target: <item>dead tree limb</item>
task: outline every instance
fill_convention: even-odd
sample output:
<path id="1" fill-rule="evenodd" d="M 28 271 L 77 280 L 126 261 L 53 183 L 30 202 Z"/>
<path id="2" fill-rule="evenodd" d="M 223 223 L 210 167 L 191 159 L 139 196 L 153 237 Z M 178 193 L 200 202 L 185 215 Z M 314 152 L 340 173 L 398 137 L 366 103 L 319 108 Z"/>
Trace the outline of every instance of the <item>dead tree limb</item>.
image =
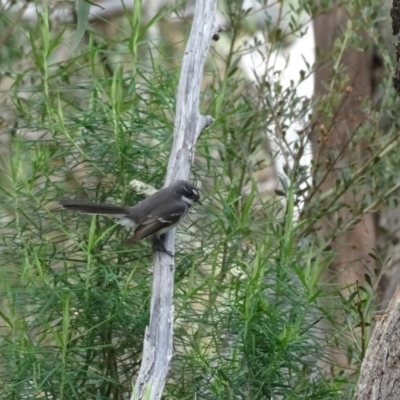
<path id="1" fill-rule="evenodd" d="M 385 400 L 400 399 L 400 313 L 400 285 L 392 298 L 392 299 L 385 313 L 377 318 L 377 322 L 372 335 L 361 369 L 360 377 L 353 400 Z"/>
<path id="2" fill-rule="evenodd" d="M 176 179 L 188 179 L 191 165 L 193 160 L 196 141 L 203 130 L 214 121 L 210 116 L 202 116 L 199 111 L 199 98 L 205 60 L 213 35 L 217 33 L 218 28 L 215 22 L 216 0 L 197 0 L 196 5 L 193 24 L 183 59 L 177 95 L 176 117 L 174 128 L 174 139 L 167 172 L 166 186 Z M 173 354 L 173 329 L 174 315 L 173 298 L 174 276 L 174 259 L 164 253 L 156 252 L 154 262 L 150 322 L 145 332 L 142 363 L 132 399 L 143 399 L 146 392 L 150 392 L 148 399 L 153 400 L 161 398 Z M 165 246 L 168 251 L 173 252 L 175 236 L 175 229 L 166 234 Z"/>

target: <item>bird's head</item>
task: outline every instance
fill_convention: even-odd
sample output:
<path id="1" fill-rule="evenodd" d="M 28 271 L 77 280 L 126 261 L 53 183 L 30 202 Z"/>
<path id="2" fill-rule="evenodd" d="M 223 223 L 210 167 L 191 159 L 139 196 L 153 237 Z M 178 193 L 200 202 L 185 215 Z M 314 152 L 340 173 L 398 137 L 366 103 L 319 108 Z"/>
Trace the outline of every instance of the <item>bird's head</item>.
<path id="1" fill-rule="evenodd" d="M 194 205 L 192 204 L 197 203 L 201 204 L 199 190 L 191 183 L 188 181 L 180 180 L 175 182 L 171 185 L 174 190 L 176 195 L 182 200 L 186 202 L 189 206 Z"/>

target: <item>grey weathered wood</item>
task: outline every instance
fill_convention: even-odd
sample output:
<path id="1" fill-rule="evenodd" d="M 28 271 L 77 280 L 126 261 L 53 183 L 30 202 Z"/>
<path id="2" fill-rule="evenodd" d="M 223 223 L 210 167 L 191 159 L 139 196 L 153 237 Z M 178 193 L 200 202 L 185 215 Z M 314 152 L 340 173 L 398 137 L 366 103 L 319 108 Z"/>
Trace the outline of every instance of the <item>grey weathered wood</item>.
<path id="1" fill-rule="evenodd" d="M 360 377 L 353 400 L 395 400 L 400 399 L 400 287 L 398 287 L 386 311 L 383 315 L 377 317 L 377 322 L 372 335 L 361 369 Z"/>
<path id="2" fill-rule="evenodd" d="M 174 128 L 174 139 L 167 172 L 166 185 L 177 179 L 188 179 L 191 165 L 193 160 L 196 141 L 203 130 L 214 121 L 210 116 L 202 116 L 199 111 L 199 102 L 200 90 L 206 56 L 211 43 L 212 37 L 218 30 L 215 22 L 216 6 L 216 0 L 197 0 L 195 10 L 193 24 L 183 59 L 177 95 L 176 117 Z M 144 341 L 142 362 L 132 399 L 143 399 L 146 391 L 150 391 L 149 400 L 155 400 L 161 398 L 173 354 L 173 331 L 174 313 L 173 298 L 174 276 L 174 259 L 165 253 L 157 252 L 155 256 L 153 274 L 153 282 L 149 325 L 146 329 Z M 166 234 L 165 245 L 170 252 L 174 251 L 175 229 Z"/>

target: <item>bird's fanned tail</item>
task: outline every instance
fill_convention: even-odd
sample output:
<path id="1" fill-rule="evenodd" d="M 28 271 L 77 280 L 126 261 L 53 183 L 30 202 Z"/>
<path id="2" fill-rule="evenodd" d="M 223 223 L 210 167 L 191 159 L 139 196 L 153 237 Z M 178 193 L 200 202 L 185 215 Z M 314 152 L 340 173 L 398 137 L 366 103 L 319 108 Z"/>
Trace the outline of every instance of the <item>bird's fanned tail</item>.
<path id="1" fill-rule="evenodd" d="M 62 207 L 68 210 L 75 211 L 88 214 L 107 215 L 111 216 L 120 217 L 127 216 L 129 213 L 129 208 L 124 206 L 119 206 L 111 204 L 103 203 L 93 203 L 84 201 L 76 200 L 63 200 L 59 202 Z"/>

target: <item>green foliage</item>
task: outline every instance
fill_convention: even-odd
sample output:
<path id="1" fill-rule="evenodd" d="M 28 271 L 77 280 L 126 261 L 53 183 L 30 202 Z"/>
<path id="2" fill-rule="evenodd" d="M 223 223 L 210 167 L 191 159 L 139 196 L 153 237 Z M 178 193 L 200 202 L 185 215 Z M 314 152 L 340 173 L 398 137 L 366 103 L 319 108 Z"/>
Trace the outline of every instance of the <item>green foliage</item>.
<path id="1" fill-rule="evenodd" d="M 4 94 L 10 111 L 1 132 L 9 138 L 9 148 L 2 152 L 0 178 L 0 255 L 0 397 L 6 399 L 38 398 L 69 399 L 106 399 L 127 397 L 140 366 L 144 331 L 149 315 L 152 253 L 145 241 L 128 250 L 121 245 L 129 233 L 106 218 L 66 214 L 57 208 L 57 199 L 76 197 L 133 204 L 142 198 L 128 188 L 134 178 L 161 188 L 171 147 L 174 110 L 182 47 L 169 47 L 184 40 L 180 33 L 154 45 L 145 42 L 149 29 L 162 25 L 165 9 L 149 22 L 137 14 L 140 2 L 114 27 L 114 36 L 86 30 L 80 18 L 78 32 L 51 26 L 46 9 L 35 24 L 19 23 L 0 50 L 2 75 L 14 81 Z M 347 222 L 334 228 L 332 237 L 348 230 L 368 209 L 393 202 L 394 171 L 399 155 L 393 146 L 397 125 L 382 135 L 379 124 L 382 114 L 377 112 L 355 135 L 368 135 L 372 155 L 367 168 L 343 171 L 336 188 L 322 199 L 310 196 L 304 213 L 297 213 L 305 172 L 298 165 L 290 171 L 282 197 L 261 198 L 250 175 L 273 162 L 265 137 L 279 121 L 284 133 L 289 120 L 297 120 L 296 105 L 303 104 L 294 91 L 298 81 L 289 89 L 267 81 L 257 89 L 240 73 L 241 38 L 252 11 L 242 11 L 242 2 L 226 2 L 226 13 L 232 25 L 225 38 L 233 43 L 225 53 L 213 52 L 202 103 L 203 111 L 216 117 L 214 125 L 200 136 L 192 175 L 201 185 L 205 205 L 177 232 L 175 353 L 165 399 L 349 399 L 367 343 L 375 284 L 369 279 L 367 288 L 357 283 L 339 294 L 335 287 L 328 294 L 320 288 L 320 279 L 334 258 L 328 242 L 313 234 L 313 228 L 327 212 L 337 210 L 340 194 L 350 187 L 354 191 L 367 178 L 372 180 L 371 190 Z M 326 350 L 335 344 L 345 351 L 355 371 L 350 376 L 332 367 L 332 376 L 326 377 L 318 363 L 326 360 Z M 301 23 L 295 17 L 284 32 L 271 28 L 267 34 L 279 48 L 287 37 L 301 35 Z M 326 114 L 344 80 L 338 62 L 338 78 L 331 82 L 332 96 L 323 103 Z M 392 94 L 381 97 L 384 113 L 390 116 L 397 111 Z M 350 27 L 335 47 L 335 57 L 340 57 L 351 38 Z M 318 324 L 322 319 L 334 328 L 334 336 L 325 337 Z M 69 55 L 73 40 L 83 35 L 79 50 Z M 289 9 L 312 10 L 311 5 L 289 5 Z M 325 301 L 331 295 L 337 302 L 327 308 Z M 186 32 L 189 26 L 183 23 L 173 30 Z M 310 64 L 300 81 L 313 71 Z M 81 0 L 82 12 L 86 16 L 87 4 Z M 7 27 L 11 22 L 5 14 L 1 17 Z M 347 323 L 338 327 L 337 317 Z M 364 16 L 376 15 L 370 9 Z"/>

